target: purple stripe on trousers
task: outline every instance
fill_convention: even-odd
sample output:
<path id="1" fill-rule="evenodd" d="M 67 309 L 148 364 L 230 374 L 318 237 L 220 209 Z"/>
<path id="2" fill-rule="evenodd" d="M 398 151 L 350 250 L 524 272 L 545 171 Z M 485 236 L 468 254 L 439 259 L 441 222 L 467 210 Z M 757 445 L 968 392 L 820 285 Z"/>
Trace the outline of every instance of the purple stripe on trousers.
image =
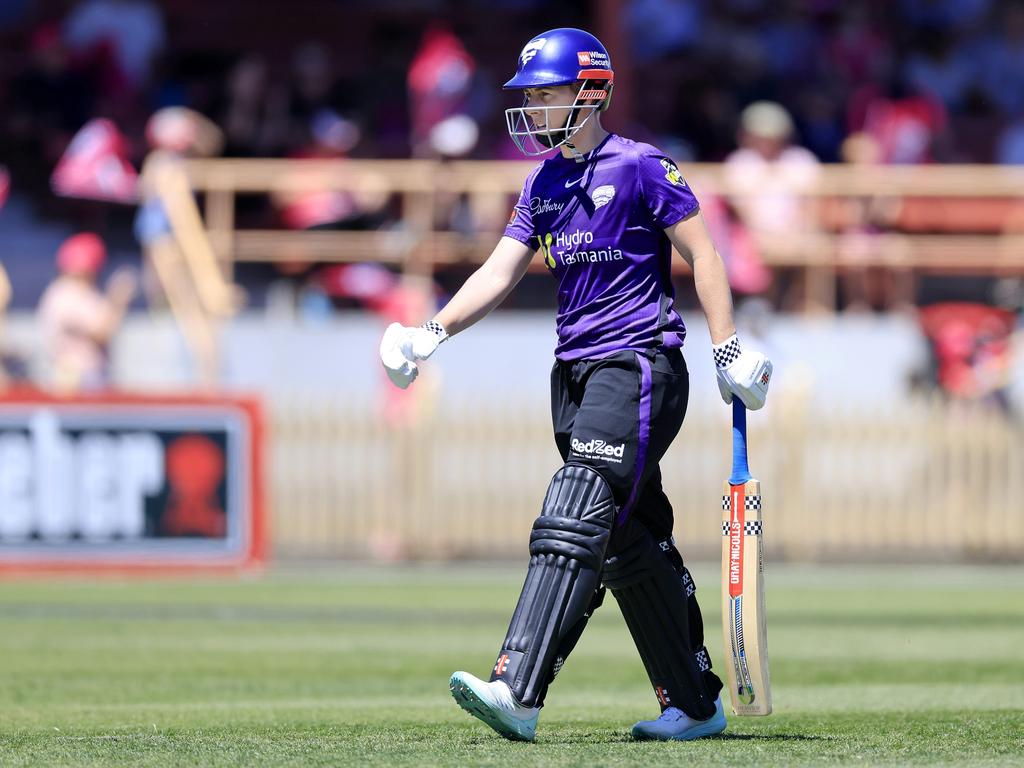
<path id="1" fill-rule="evenodd" d="M 640 388 L 638 427 L 638 441 L 635 464 L 635 478 L 629 499 L 618 515 L 617 525 L 623 524 L 634 507 L 641 488 L 641 482 L 645 467 L 650 434 L 651 395 L 652 381 L 650 362 L 643 354 L 636 354 L 636 358 L 639 364 L 641 377 Z"/>

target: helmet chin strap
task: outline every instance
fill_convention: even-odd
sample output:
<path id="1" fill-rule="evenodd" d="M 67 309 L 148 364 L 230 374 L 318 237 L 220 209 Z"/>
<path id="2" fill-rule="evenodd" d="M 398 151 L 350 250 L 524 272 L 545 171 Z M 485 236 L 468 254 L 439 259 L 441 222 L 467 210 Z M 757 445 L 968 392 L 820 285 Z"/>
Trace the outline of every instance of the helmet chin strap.
<path id="1" fill-rule="evenodd" d="M 559 133 L 568 133 L 568 127 L 563 127 L 537 136 L 538 141 L 549 148 L 554 148 L 558 146 L 565 146 L 570 152 L 577 163 L 584 162 L 586 158 L 575 146 L 570 137 L 560 141 L 556 141 L 552 134 Z"/>
<path id="2" fill-rule="evenodd" d="M 551 129 L 543 133 L 537 134 L 537 140 L 542 144 L 550 149 L 552 149 L 564 143 L 568 145 L 571 141 L 568 138 L 556 140 L 556 134 L 560 134 L 568 136 L 570 119 L 573 117 L 576 110 L 571 110 L 567 116 L 565 122 L 562 127 Z"/>
<path id="3" fill-rule="evenodd" d="M 580 163 L 585 162 L 586 158 L 585 155 L 580 152 L 570 140 L 566 140 L 564 144 L 569 150 L 572 155 L 575 162 Z"/>

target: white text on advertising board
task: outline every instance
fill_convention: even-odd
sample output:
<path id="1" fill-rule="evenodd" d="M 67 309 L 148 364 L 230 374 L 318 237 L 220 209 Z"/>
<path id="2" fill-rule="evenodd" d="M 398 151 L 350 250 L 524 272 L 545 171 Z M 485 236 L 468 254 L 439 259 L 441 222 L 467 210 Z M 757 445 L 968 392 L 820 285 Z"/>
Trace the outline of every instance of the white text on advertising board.
<path id="1" fill-rule="evenodd" d="M 61 430 L 58 418 L 52 411 L 41 410 L 32 415 L 27 430 L 0 430 L 0 540 L 11 542 L 34 536 L 45 541 L 60 541 L 75 537 L 90 540 L 128 539 L 142 537 L 145 529 L 145 497 L 159 491 L 164 483 L 164 448 L 156 435 L 146 432 L 83 431 L 73 436 Z"/>

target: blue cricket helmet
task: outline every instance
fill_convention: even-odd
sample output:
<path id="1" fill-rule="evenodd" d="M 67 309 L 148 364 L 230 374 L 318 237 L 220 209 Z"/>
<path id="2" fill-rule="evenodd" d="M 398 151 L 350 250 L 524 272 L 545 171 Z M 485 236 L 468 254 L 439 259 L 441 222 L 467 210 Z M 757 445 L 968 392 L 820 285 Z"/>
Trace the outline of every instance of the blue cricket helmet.
<path id="1" fill-rule="evenodd" d="M 503 85 L 505 89 L 522 89 L 580 84 L 574 91 L 572 104 L 531 104 L 528 97 L 522 106 L 505 110 L 506 126 L 510 137 L 525 155 L 536 156 L 565 144 L 575 151 L 572 139 L 596 113 L 608 109 L 615 77 L 607 50 L 596 37 L 582 30 L 571 28 L 559 28 L 538 35 L 527 43 L 520 54 L 516 75 Z"/>
<path id="2" fill-rule="evenodd" d="M 530 40 L 520 53 L 516 74 L 504 85 L 504 89 L 520 89 L 545 86 L 563 85 L 579 81 L 613 81 L 613 72 L 609 55 L 603 44 L 593 35 L 583 30 L 572 28 L 558 28 L 543 33 Z"/>

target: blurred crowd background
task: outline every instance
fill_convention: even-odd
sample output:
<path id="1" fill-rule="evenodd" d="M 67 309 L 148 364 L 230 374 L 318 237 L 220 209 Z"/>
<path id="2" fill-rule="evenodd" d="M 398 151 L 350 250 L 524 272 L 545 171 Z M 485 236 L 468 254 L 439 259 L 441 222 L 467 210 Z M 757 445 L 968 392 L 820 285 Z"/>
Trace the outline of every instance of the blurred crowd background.
<path id="1" fill-rule="evenodd" d="M 0 230 L 9 245 L 1 256 L 14 285 L 11 309 L 34 307 L 50 277 L 59 234 L 95 230 L 113 251 L 112 267 L 138 259 L 134 209 L 55 195 L 61 176 L 53 174 L 76 132 L 100 117 L 117 161 L 103 170 L 108 188 L 140 166 L 153 141 L 146 122 L 162 107 L 188 107 L 223 130 L 221 154 L 227 157 L 516 159 L 516 152 L 504 129 L 503 109 L 516 99 L 500 91 L 523 41 L 542 29 L 567 24 L 595 29 L 613 50 L 618 80 L 611 128 L 661 147 L 681 163 L 726 161 L 742 181 L 762 155 L 797 176 L 812 174 L 816 163 L 903 164 L 962 163 L 1024 164 L 1024 3 L 1019 0 L 788 0 L 782 4 L 755 0 L 580 0 L 552 3 L 529 0 L 324 0 L 202 3 L 197 0 L 8 0 L 0 16 L 0 199 L 12 198 Z M 237 226 L 372 229 L 394 227 L 402 212 L 348 194 L 256 197 L 238 201 Z M 743 229 L 784 232 L 808 227 L 806 209 L 759 203 L 720 207 L 710 198 L 705 205 L 723 251 L 736 253 L 741 290 L 765 283 Z M 992 280 L 910 283 L 907 274 L 870 283 L 864 275 L 847 281 L 837 301 L 840 308 L 879 310 L 955 297 L 992 303 L 997 292 Z M 907 216 L 873 203 L 871 211 L 846 210 L 832 216 L 848 229 L 888 230 Z M 248 264 L 236 276 L 256 308 L 263 304 L 267 287 L 296 269 Z M 517 300 L 521 306 L 549 306 L 551 294 L 528 279 Z M 445 214 L 441 229 L 471 230 L 481 225 L 456 206 Z M 801 308 L 782 280 L 766 297 L 777 310 Z M 980 214 L 952 211 L 960 230 L 974 229 Z"/>
<path id="2" fill-rule="evenodd" d="M 722 161 L 735 147 L 742 107 L 759 99 L 779 102 L 793 115 L 796 141 L 823 162 L 839 161 L 844 138 L 862 130 L 877 139 L 886 163 L 947 162 L 1022 163 L 1024 156 L 1024 7 L 1019 0 L 786 0 L 632 0 L 628 2 L 505 0 L 327 0 L 203 3 L 198 0 L 8 0 L 0 24 L 4 156 L 29 178 L 45 178 L 72 134 L 94 115 L 112 117 L 129 138 L 131 156 L 140 157 L 143 123 L 159 106 L 186 105 L 216 121 L 227 133 L 224 155 L 241 157 L 325 154 L 402 158 L 423 153 L 430 128 L 457 108 L 479 126 L 479 138 L 461 153 L 480 158 L 509 158 L 511 145 L 504 137 L 500 85 L 509 75 L 523 41 L 542 29 L 563 25 L 602 27 L 624 82 L 616 119 L 625 132 L 670 148 L 680 160 Z M 616 13 L 615 19 L 601 20 L 601 5 Z"/>
<path id="3" fill-rule="evenodd" d="M 739 322 L 777 361 L 780 404 L 773 425 L 801 424 L 785 406 L 867 408 L 868 420 L 828 413 L 832 448 L 864 450 L 859 476 L 919 462 L 940 487 L 949 474 L 941 466 L 986 456 L 1012 467 L 1020 455 L 1019 415 L 1024 409 L 1020 322 L 1024 296 L 1024 184 L 1015 184 L 1024 165 L 1024 0 L 260 0 L 5 0 L 0 15 L 0 384 L 78 391 L 210 388 L 256 392 L 272 401 L 278 430 L 273 507 L 283 510 L 308 490 L 311 520 L 329 519 L 332 494 L 358 494 L 364 509 L 387 509 L 395 500 L 378 492 L 389 466 L 415 464 L 424 506 L 449 503 L 421 456 L 443 450 L 419 431 L 408 448 L 388 455 L 380 429 L 418 429 L 449 407 L 468 417 L 454 447 L 456 464 L 476 455 L 471 399 L 493 397 L 513 408 L 491 424 L 497 435 L 531 423 L 530 450 L 544 443 L 544 402 L 555 296 L 548 275 L 532 271 L 488 326 L 453 345 L 428 375 L 410 396 L 384 388 L 373 350 L 384 321 L 418 322 L 455 290 L 500 232 L 527 164 L 468 166 L 459 161 L 522 161 L 506 133 L 503 110 L 520 97 L 502 90 L 524 42 L 544 29 L 572 25 L 593 30 L 611 51 L 617 82 L 608 128 L 660 147 L 676 159 L 698 195 L 736 293 Z M 263 160 L 412 161 L 404 187 L 402 166 L 370 167 L 353 185 L 276 183 Z M 696 400 L 714 392 L 693 282 L 680 268 L 677 303 L 695 332 L 688 341 Z M 978 404 L 994 415 L 988 449 L 960 456 L 959 429 L 972 427 L 950 404 Z M 324 241 L 243 236 L 249 230 L 297 234 L 367 233 L 341 258 Z M 402 247 L 424 231 L 457 239 L 417 241 L 451 248 L 424 273 Z M 780 440 L 771 470 L 781 481 L 809 434 L 798 431 Z M 313 450 L 319 444 L 345 458 L 371 450 L 370 469 L 342 471 Z M 944 405 L 894 421 L 890 409 L 934 392 Z M 426 218 L 415 218 L 409 195 L 425 172 L 432 185 Z M 881 521 L 904 504 L 895 476 L 888 497 L 872 506 Z M 900 461 L 874 450 L 912 433 Z M 474 173 L 505 179 L 497 197 L 471 180 Z M 957 493 L 992 485 L 983 472 L 973 472 Z M 718 422 L 697 412 L 696 434 L 718 434 Z M 949 169 L 952 175 L 897 176 L 892 169 Z M 507 477 L 504 452 L 478 474 Z M 810 484 L 793 475 L 785 493 L 806 498 Z M 478 366 L 502 339 L 503 366 Z M 501 498 L 525 519 L 534 499 Z M 324 409 L 306 412 L 294 403 L 312 393 Z M 336 475 L 332 491 L 319 490 L 317 469 Z M 388 528 L 379 538 L 385 552 L 402 536 Z M 372 541 L 378 523 L 365 521 L 359 542 Z M 857 474 L 845 463 L 835 476 L 852 483 Z M 220 156 L 236 165 L 186 165 Z M 883 431 L 849 436 L 867 422 Z M 953 510 L 968 497 L 944 494 Z M 1001 495 L 980 506 L 1003 509 Z M 315 540 L 315 526 L 294 540 Z M 528 476 L 544 478 L 543 461 Z"/>

